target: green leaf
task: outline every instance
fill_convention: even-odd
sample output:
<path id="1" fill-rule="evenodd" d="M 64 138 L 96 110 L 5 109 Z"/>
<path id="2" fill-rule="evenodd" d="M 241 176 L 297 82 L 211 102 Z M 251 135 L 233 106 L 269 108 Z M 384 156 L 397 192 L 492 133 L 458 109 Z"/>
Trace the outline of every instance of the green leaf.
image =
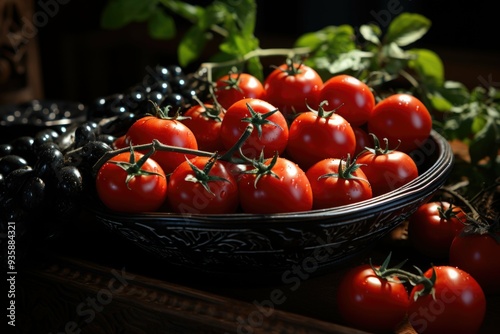
<path id="1" fill-rule="evenodd" d="M 431 21 L 425 17 L 419 14 L 403 12 L 392 20 L 384 37 L 384 44 L 395 43 L 400 46 L 406 46 L 418 40 L 425 35 L 431 26 Z"/>
<path id="2" fill-rule="evenodd" d="M 198 59 L 207 42 L 206 33 L 197 26 L 191 26 L 185 34 L 181 40 L 178 47 L 178 55 L 179 65 L 184 67 L 188 65 L 197 59 Z"/>
<path id="3" fill-rule="evenodd" d="M 318 63 L 319 67 L 327 68 L 331 74 L 335 74 L 345 72 L 349 70 L 356 71 L 361 71 L 365 69 L 369 66 L 370 59 L 374 55 L 371 53 L 358 50 L 353 50 L 348 52 L 340 54 L 337 59 L 332 62 L 328 62 L 326 59 L 322 59 L 326 62 L 324 64 Z"/>
<path id="4" fill-rule="evenodd" d="M 439 56 L 434 52 L 430 50 L 426 49 L 412 49 L 408 51 L 408 52 L 415 56 L 409 61 L 408 66 L 412 69 L 416 71 L 419 75 L 423 77 L 427 80 L 431 80 L 434 84 L 438 85 L 442 85 L 445 79 L 443 62 Z"/>
<path id="5" fill-rule="evenodd" d="M 498 145 L 493 145 L 497 141 L 500 136 L 495 127 L 491 119 L 487 119 L 485 124 L 483 125 L 481 129 L 474 137 L 469 146 L 469 152 L 471 159 L 471 164 L 478 164 L 480 160 L 481 160 L 487 157 L 495 157 L 498 152 Z"/>
<path id="6" fill-rule="evenodd" d="M 296 47 L 308 47 L 314 52 L 317 57 L 327 56 L 328 57 L 335 57 L 340 54 L 346 52 L 356 49 L 355 38 L 355 32 L 353 27 L 349 25 L 343 25 L 339 26 L 328 26 L 316 32 L 303 34 L 296 41 L 294 45 Z"/>
<path id="7" fill-rule="evenodd" d="M 257 13 L 257 6 L 255 0 L 240 0 L 236 1 L 232 0 L 219 0 L 218 2 L 224 4 L 229 12 L 233 14 L 234 18 L 236 18 L 236 22 L 238 30 L 240 31 L 241 35 L 249 37 L 253 37 L 255 28 Z"/>
<path id="8" fill-rule="evenodd" d="M 143 0 L 139 1 L 135 0 L 110 0 L 106 5 L 101 13 L 100 24 L 103 29 L 119 29 L 130 23 L 146 21 L 157 9 L 158 0 Z"/>
<path id="9" fill-rule="evenodd" d="M 379 38 L 380 36 L 380 28 L 377 26 L 372 24 L 370 25 L 362 25 L 360 28 L 360 32 L 364 39 L 376 45 L 381 45 L 381 42 Z"/>
<path id="10" fill-rule="evenodd" d="M 148 22 L 148 29 L 149 33 L 152 38 L 161 39 L 170 39 L 176 36 L 176 28 L 175 23 L 172 17 L 166 14 L 159 10 L 151 16 Z"/>
<path id="11" fill-rule="evenodd" d="M 199 6 L 189 4 L 183 1 L 171 0 L 155 0 L 161 2 L 161 4 L 174 13 L 194 23 L 197 22 L 204 13 L 204 8 Z M 143 1 L 141 0 L 133 0 L 136 1 Z"/>

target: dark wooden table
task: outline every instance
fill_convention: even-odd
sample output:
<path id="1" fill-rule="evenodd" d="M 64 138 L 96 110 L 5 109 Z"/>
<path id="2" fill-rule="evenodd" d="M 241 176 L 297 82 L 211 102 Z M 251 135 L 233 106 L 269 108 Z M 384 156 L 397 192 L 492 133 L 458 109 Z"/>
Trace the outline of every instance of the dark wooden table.
<path id="1" fill-rule="evenodd" d="M 370 257 L 379 262 L 392 250 L 394 264 L 400 258 L 409 258 L 410 263 L 426 266 L 425 260 L 414 254 L 400 237 L 403 229 L 398 229 L 368 253 L 353 259 L 344 266 L 332 272 L 315 276 L 297 275 L 293 284 L 284 284 L 279 279 L 271 280 L 219 277 L 198 272 L 194 273 L 170 265 L 152 257 L 132 244 L 110 233 L 87 216 L 74 224 L 61 238 L 32 250 L 17 273 L 16 322 L 18 333 L 221 333 L 360 333 L 360 331 L 346 326 L 339 317 L 335 304 L 336 288 L 341 275 L 351 266 L 364 262 Z M 480 333 L 496 333 L 500 327 L 500 296 L 488 296 L 487 315 Z M 397 333 L 415 333 L 407 323 Z"/>

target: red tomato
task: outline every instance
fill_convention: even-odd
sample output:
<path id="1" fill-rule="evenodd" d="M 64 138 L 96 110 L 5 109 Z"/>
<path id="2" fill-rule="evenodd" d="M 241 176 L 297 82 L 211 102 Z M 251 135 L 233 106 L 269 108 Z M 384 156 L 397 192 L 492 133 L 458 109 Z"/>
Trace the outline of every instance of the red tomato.
<path id="1" fill-rule="evenodd" d="M 372 187 L 373 197 L 378 196 L 396 189 L 404 185 L 418 177 L 418 168 L 412 158 L 407 154 L 398 150 L 381 150 L 376 143 L 376 148 L 361 153 L 357 158 L 357 163 L 362 164 L 361 168 L 367 177 Z"/>
<path id="2" fill-rule="evenodd" d="M 198 149 L 196 138 L 192 131 L 181 121 L 174 118 L 162 118 L 154 116 L 145 116 L 134 122 L 127 132 L 125 140 L 126 146 L 152 143 L 155 138 L 163 144 L 168 145 L 196 150 Z M 163 169 L 166 174 L 170 174 L 179 164 L 185 161 L 185 157 L 191 158 L 195 155 L 186 155 L 182 153 L 165 151 L 156 151 L 153 157 Z"/>
<path id="3" fill-rule="evenodd" d="M 497 241 L 500 237 L 499 233 L 495 237 L 491 234 L 479 234 L 475 233 L 465 234 L 458 234 L 452 241 L 449 252 L 449 261 L 450 265 L 455 266 L 471 274 L 481 286 L 483 290 L 486 294 L 500 293 L 500 267 L 499 263 L 500 255 L 500 243 Z"/>
<path id="4" fill-rule="evenodd" d="M 231 105 L 240 100 L 246 98 L 264 99 L 265 93 L 264 87 L 261 81 L 254 76 L 248 73 L 236 73 L 232 72 L 217 79 L 215 83 L 215 94 L 217 101 L 224 109 L 228 109 Z"/>
<path id="5" fill-rule="evenodd" d="M 383 332 L 387 333 L 392 332 L 404 321 L 409 304 L 409 296 L 404 285 L 400 283 L 398 278 L 394 277 L 389 280 L 378 276 L 369 264 L 365 265 L 360 265 L 349 270 L 342 278 L 338 287 L 337 294 L 337 303 L 339 312 L 342 318 L 350 325 L 369 332 Z"/>
<path id="6" fill-rule="evenodd" d="M 253 173 L 242 173 L 238 179 L 238 183 L 240 203 L 244 212 L 249 213 L 267 214 L 306 211 L 311 210 L 313 202 L 313 197 L 310 183 L 304 171 L 293 162 L 287 159 L 279 157 L 274 161 L 275 157 L 258 163 L 257 170 Z"/>
<path id="7" fill-rule="evenodd" d="M 372 147 L 373 145 L 373 141 L 367 132 L 362 128 L 358 126 L 352 126 L 355 135 L 356 143 L 355 156 L 356 156 L 362 152 L 366 147 Z"/>
<path id="8" fill-rule="evenodd" d="M 386 138 L 392 143 L 397 143 L 399 139 L 401 143 L 398 149 L 407 153 L 421 146 L 429 136 L 432 129 L 432 118 L 427 108 L 420 100 L 413 96 L 408 94 L 394 94 L 384 99 L 376 104 L 368 121 L 368 132 L 373 133 L 379 138 Z"/>
<path id="9" fill-rule="evenodd" d="M 339 159 L 330 158 L 319 161 L 307 170 L 306 174 L 311 184 L 313 195 L 313 209 L 319 209 L 328 208 L 357 202 L 372 198 L 372 192 L 371 187 L 365 175 L 356 163 L 352 163 Z"/>
<path id="10" fill-rule="evenodd" d="M 290 158 L 306 170 L 318 161 L 328 158 L 346 158 L 348 155 L 353 156 L 356 148 L 356 140 L 354 132 L 351 126 L 343 117 L 331 112 L 324 112 L 321 105 L 318 112 L 309 111 L 298 115 L 292 122 L 290 126 L 288 143 L 286 151 Z"/>
<path id="11" fill-rule="evenodd" d="M 423 204 L 409 217 L 408 224 L 408 238 L 412 246 L 420 253 L 433 258 L 437 258 L 441 259 L 448 258 L 451 244 L 454 238 L 463 230 L 466 219 L 466 213 L 458 206 L 453 205 L 445 201 L 435 201 Z"/>
<path id="12" fill-rule="evenodd" d="M 317 108 L 319 101 L 319 94 L 323 85 L 323 81 L 319 74 L 312 68 L 306 65 L 289 61 L 281 65 L 272 71 L 266 78 L 264 82 L 265 96 L 266 101 L 279 108 L 283 115 L 288 119 L 292 118 L 295 114 L 308 111 L 307 105 Z"/>
<path id="13" fill-rule="evenodd" d="M 235 103 L 227 110 L 221 125 L 221 139 L 225 148 L 230 149 L 236 144 L 249 124 L 253 124 L 254 128 L 252 133 L 242 146 L 242 151 L 247 158 L 258 158 L 263 150 L 264 157 L 272 157 L 277 151 L 279 155 L 285 150 L 288 140 L 289 132 L 286 120 L 278 109 L 264 100 L 248 98 L 249 99 L 243 99 Z"/>
<path id="14" fill-rule="evenodd" d="M 211 104 L 199 105 L 200 104 L 192 106 L 183 114 L 186 118 L 181 121 L 192 131 L 196 138 L 198 149 L 201 150 L 211 152 L 217 152 L 224 149 L 220 136 L 220 131 L 222 120 L 225 114 L 225 109 L 216 106 L 216 105 Z"/>
<path id="15" fill-rule="evenodd" d="M 113 157 L 100 168 L 96 177 L 96 188 L 99 198 L 109 209 L 120 212 L 152 212 L 158 210 L 165 201 L 167 194 L 167 179 L 163 170 L 159 164 L 154 160 L 149 158 L 139 167 L 136 163 L 134 171 L 134 162 L 137 163 L 144 155 L 136 151 L 134 154 L 134 160 L 131 160 L 131 152 L 124 152 Z M 122 168 L 132 166 L 132 169 L 128 170 Z M 122 164 L 121 166 L 112 162 L 118 162 Z M 133 176 L 127 181 L 128 175 Z"/>
<path id="16" fill-rule="evenodd" d="M 122 136 L 116 138 L 114 142 L 113 143 L 113 148 L 115 149 L 119 149 L 123 148 L 127 146 L 125 143 L 125 139 L 126 135 L 122 135 Z"/>
<path id="17" fill-rule="evenodd" d="M 341 74 L 332 77 L 325 82 L 319 95 L 319 101 L 327 101 L 330 109 L 337 109 L 336 113 L 346 119 L 352 126 L 359 126 L 366 123 L 370 117 L 375 104 L 375 98 L 369 86 L 355 77 L 349 75 Z"/>
<path id="18" fill-rule="evenodd" d="M 168 200 L 170 207 L 174 212 L 183 213 L 192 213 L 215 214 L 234 213 L 238 207 L 238 191 L 236 181 L 231 172 L 227 170 L 223 164 L 208 157 L 196 157 L 180 164 L 169 177 L 168 188 Z"/>
<path id="19" fill-rule="evenodd" d="M 424 289 L 422 284 L 417 284 L 412 290 L 410 294 L 410 303 L 408 311 L 408 320 L 415 330 L 419 333 L 437 334 L 448 333 L 477 333 L 484 319 L 486 308 L 486 302 L 484 293 L 475 279 L 468 273 L 455 267 L 449 266 L 435 266 L 436 279 L 433 288 L 433 293 L 421 295 L 416 298 L 416 294 Z M 424 273 L 425 278 L 432 278 L 432 267 Z"/>

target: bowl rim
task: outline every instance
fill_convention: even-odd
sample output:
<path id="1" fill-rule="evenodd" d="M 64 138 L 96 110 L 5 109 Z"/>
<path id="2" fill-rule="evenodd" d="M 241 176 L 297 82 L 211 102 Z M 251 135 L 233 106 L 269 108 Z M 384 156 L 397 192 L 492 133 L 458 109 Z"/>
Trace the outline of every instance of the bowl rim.
<path id="1" fill-rule="evenodd" d="M 156 212 L 132 213 L 112 211 L 106 208 L 100 203 L 95 203 L 86 207 L 98 217 L 114 221 L 129 222 L 158 220 L 182 223 L 201 222 L 224 224 L 233 224 L 238 221 L 243 222 L 267 222 L 271 221 L 285 223 L 292 221 L 342 218 L 350 221 L 360 218 L 373 215 L 373 212 L 387 211 L 391 208 L 398 208 L 408 202 L 412 202 L 422 197 L 423 194 L 431 194 L 444 184 L 451 171 L 454 161 L 454 156 L 449 142 L 433 128 L 427 140 L 432 140 L 437 144 L 438 154 L 436 161 L 426 170 L 421 173 L 418 177 L 404 185 L 382 195 L 358 202 L 331 208 L 319 209 L 297 212 L 290 212 L 271 214 L 258 214 L 241 212 L 228 214 L 177 213 L 160 211 Z"/>

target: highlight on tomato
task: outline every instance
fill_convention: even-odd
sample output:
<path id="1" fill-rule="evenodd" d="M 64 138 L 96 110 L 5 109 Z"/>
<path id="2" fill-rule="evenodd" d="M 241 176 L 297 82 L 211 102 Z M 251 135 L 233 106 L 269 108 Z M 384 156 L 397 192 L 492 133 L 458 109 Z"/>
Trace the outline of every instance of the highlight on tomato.
<path id="1" fill-rule="evenodd" d="M 139 212 L 151 212 L 156 211 L 164 204 L 167 194 L 167 178 L 161 166 L 149 156 L 151 152 L 145 155 L 136 151 L 135 153 L 131 147 L 131 152 L 123 152 L 113 157 L 103 164 L 99 169 L 96 178 L 96 190 L 99 197 L 105 206 L 114 211 L 138 213 Z"/>

